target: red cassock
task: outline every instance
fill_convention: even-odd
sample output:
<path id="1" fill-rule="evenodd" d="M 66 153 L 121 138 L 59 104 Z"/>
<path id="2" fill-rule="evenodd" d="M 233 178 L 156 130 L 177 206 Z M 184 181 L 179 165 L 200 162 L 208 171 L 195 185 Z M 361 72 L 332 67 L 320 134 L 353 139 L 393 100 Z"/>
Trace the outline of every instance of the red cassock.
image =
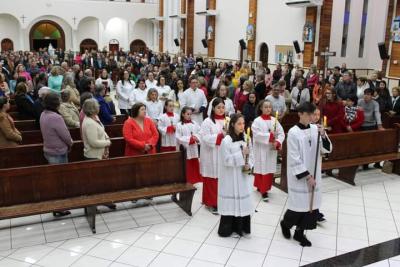
<path id="1" fill-rule="evenodd" d="M 156 154 L 156 146 L 159 138 L 159 134 L 154 123 L 151 119 L 146 117 L 143 124 L 143 131 L 135 120 L 129 117 L 124 123 L 123 128 L 123 136 L 126 142 L 125 149 L 125 156 L 131 156 L 149 154 Z M 152 149 L 145 153 L 144 148 L 146 144 L 152 145 Z"/>
<path id="2" fill-rule="evenodd" d="M 187 159 L 186 162 L 186 174 L 187 182 L 193 184 L 195 184 L 203 181 L 202 177 L 200 173 L 199 160 L 198 158 L 194 158 L 190 159 Z"/>

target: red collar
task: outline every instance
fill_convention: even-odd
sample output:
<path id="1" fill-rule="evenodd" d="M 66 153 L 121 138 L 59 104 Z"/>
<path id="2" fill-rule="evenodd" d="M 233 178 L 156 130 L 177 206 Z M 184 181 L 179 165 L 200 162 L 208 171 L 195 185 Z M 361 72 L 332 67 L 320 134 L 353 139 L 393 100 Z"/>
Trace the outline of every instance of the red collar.
<path id="1" fill-rule="evenodd" d="M 174 117 L 174 113 L 172 112 L 166 112 L 167 116 L 170 117 Z"/>
<path id="2" fill-rule="evenodd" d="M 224 120 L 225 118 L 225 116 L 223 115 L 218 115 L 214 114 L 214 119 L 217 120 Z"/>
<path id="3" fill-rule="evenodd" d="M 269 115 L 262 114 L 261 117 L 263 120 L 271 120 L 271 116 Z"/>
<path id="4" fill-rule="evenodd" d="M 183 121 L 185 124 L 192 123 L 192 120 L 183 120 Z"/>

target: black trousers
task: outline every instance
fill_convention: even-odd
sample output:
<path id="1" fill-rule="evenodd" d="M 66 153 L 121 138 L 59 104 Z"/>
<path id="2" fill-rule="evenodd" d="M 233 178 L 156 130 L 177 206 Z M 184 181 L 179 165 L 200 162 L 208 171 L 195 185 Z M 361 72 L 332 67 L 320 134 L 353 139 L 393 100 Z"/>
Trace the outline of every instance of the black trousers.
<path id="1" fill-rule="evenodd" d="M 228 237 L 234 232 L 240 235 L 241 236 L 244 234 L 250 234 L 251 230 L 251 224 L 250 215 L 242 217 L 226 216 L 222 215 L 221 218 L 218 231 L 219 236 L 224 237 Z"/>

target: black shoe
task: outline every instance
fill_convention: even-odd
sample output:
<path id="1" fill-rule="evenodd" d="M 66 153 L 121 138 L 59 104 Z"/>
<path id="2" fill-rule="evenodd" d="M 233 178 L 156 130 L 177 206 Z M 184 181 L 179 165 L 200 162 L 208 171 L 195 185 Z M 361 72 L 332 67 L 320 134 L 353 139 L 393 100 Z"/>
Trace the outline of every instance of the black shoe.
<path id="1" fill-rule="evenodd" d="M 380 163 L 375 163 L 373 166 L 375 167 L 373 168 L 382 169 L 382 165 L 381 167 Z"/>
<path id="2" fill-rule="evenodd" d="M 218 211 L 217 207 L 211 207 L 210 210 L 212 214 L 217 215 L 218 215 Z"/>
<path id="3" fill-rule="evenodd" d="M 105 206 L 112 210 L 116 210 L 116 205 L 112 203 L 111 204 L 107 204 L 103 205 Z"/>
<path id="4" fill-rule="evenodd" d="M 293 238 L 300 243 L 301 246 L 306 247 L 311 247 L 312 245 L 312 243 L 305 237 L 304 232 L 303 230 L 296 230 L 294 235 Z"/>
<path id="5" fill-rule="evenodd" d="M 318 214 L 317 222 L 324 222 L 327 220 L 323 217 L 325 216 L 321 213 Z"/>
<path id="6" fill-rule="evenodd" d="M 363 169 L 364 171 L 369 169 L 369 165 L 367 164 L 365 165 L 363 165 Z"/>
<path id="7" fill-rule="evenodd" d="M 291 237 L 291 233 L 289 228 L 285 226 L 283 221 L 280 222 L 280 223 L 283 236 L 287 239 L 290 239 Z"/>
<path id="8" fill-rule="evenodd" d="M 53 216 L 56 217 L 61 217 L 66 216 L 71 214 L 71 212 L 69 211 L 55 211 L 57 212 L 53 212 Z"/>
<path id="9" fill-rule="evenodd" d="M 269 198 L 269 196 L 267 192 L 263 194 L 262 193 L 262 198 L 264 202 L 268 202 Z"/>

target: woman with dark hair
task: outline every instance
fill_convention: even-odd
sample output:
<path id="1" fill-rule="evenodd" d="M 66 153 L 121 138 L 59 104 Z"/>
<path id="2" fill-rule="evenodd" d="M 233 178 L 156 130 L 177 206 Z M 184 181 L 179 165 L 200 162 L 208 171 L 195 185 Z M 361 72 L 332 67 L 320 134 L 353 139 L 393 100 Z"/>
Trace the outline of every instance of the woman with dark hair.
<path id="1" fill-rule="evenodd" d="M 210 116 L 203 121 L 199 134 L 201 138 L 200 159 L 200 171 L 203 178 L 203 188 L 202 203 L 210 209 L 212 213 L 216 214 L 218 213 L 217 206 L 218 180 L 218 156 L 221 142 L 224 137 L 227 130 L 227 120 L 225 117 L 225 105 L 223 99 L 217 97 L 212 104 L 212 110 Z"/>
<path id="2" fill-rule="evenodd" d="M 245 129 L 245 121 L 243 116 L 239 114 L 233 114 L 229 123 L 228 135 L 222 140 L 218 161 L 219 184 L 218 193 L 218 211 L 221 216 L 218 232 L 219 236 L 226 237 L 233 235 L 237 237 L 250 234 L 250 216 L 254 211 L 254 206 L 252 202 L 250 187 L 248 185 L 248 176 L 246 171 L 250 171 L 250 166 L 248 160 L 246 161 L 250 154 L 250 149 L 245 141 L 244 135 Z"/>
<path id="3" fill-rule="evenodd" d="M 340 121 L 343 116 L 344 116 L 343 111 L 343 106 L 341 102 L 337 101 L 336 97 L 332 90 L 329 89 L 325 91 L 324 103 L 322 107 L 321 106 L 322 112 L 322 116 L 326 116 L 327 118 L 327 129 L 326 129 L 328 133 L 340 133 L 341 131 Z"/>
<path id="4" fill-rule="evenodd" d="M 246 125 L 246 127 L 251 127 L 251 125 L 256 117 L 257 98 L 257 96 L 255 92 L 253 91 L 254 92 L 250 92 L 248 97 L 248 101 L 244 106 L 243 111 L 243 115 L 245 119 Z"/>
<path id="5" fill-rule="evenodd" d="M 143 79 L 139 79 L 138 84 L 138 88 L 134 89 L 133 94 L 132 104 L 140 102 L 143 103 L 147 100 L 148 90 L 146 87 L 145 80 Z"/>
<path id="6" fill-rule="evenodd" d="M 19 83 L 18 83 L 15 90 L 16 90 L 15 101 L 17 108 L 17 109 L 20 114 L 28 117 L 34 119 L 35 117 L 34 101 L 32 97 L 27 93 L 28 89 L 26 83 L 22 82 L 21 82 Z"/>
<path id="7" fill-rule="evenodd" d="M 106 69 L 104 68 L 103 68 L 100 75 L 99 74 L 99 78 L 95 81 L 95 85 L 103 84 L 105 86 L 106 90 L 106 94 L 109 94 L 113 89 L 114 85 L 112 81 L 109 77 L 109 75 Z"/>
<path id="8" fill-rule="evenodd" d="M 22 136 L 20 132 L 16 128 L 13 119 L 7 113 L 10 107 L 10 105 L 9 101 L 7 97 L 0 97 L 0 148 L 9 147 L 14 147 L 18 145 L 22 140 Z"/>
<path id="9" fill-rule="evenodd" d="M 125 140 L 126 144 L 125 149 L 125 156 L 129 156 L 149 154 L 156 154 L 156 146 L 159 138 L 159 134 L 154 123 L 150 118 L 146 117 L 146 106 L 142 103 L 136 103 L 132 108 L 131 112 L 131 116 L 124 122 L 123 129 L 123 136 Z"/>
<path id="10" fill-rule="evenodd" d="M 118 106 L 120 110 L 121 114 L 128 115 L 129 115 L 133 102 L 134 98 L 134 93 L 135 83 L 129 79 L 129 72 L 125 70 L 125 71 L 122 72 L 121 78 L 118 82 L 116 87 L 116 91 L 118 98 Z"/>
<path id="11" fill-rule="evenodd" d="M 58 112 L 60 105 L 60 99 L 58 93 L 51 92 L 44 97 L 44 110 L 41 115 L 40 120 L 40 129 L 42 134 L 43 140 L 43 146 L 44 156 L 47 160 L 49 164 L 57 164 L 68 163 L 68 152 L 72 146 L 73 142 L 69 131 L 66 125 L 62 116 Z M 61 211 L 52 213 L 56 217 L 68 215 L 71 213 L 68 211 Z"/>
<path id="12" fill-rule="evenodd" d="M 213 102 L 216 98 L 220 98 L 224 100 L 225 108 L 225 113 L 228 117 L 229 116 L 235 113 L 235 110 L 234 105 L 231 99 L 227 98 L 228 93 L 228 89 L 225 85 L 221 84 L 218 88 L 215 93 L 215 98 L 213 98 L 210 102 L 208 106 L 207 116 L 210 116 L 212 108 L 212 104 Z"/>
<path id="13" fill-rule="evenodd" d="M 378 86 L 376 89 L 375 98 L 379 105 L 380 113 L 382 114 L 390 111 L 392 107 L 392 103 L 390 94 L 385 81 L 379 81 Z"/>

